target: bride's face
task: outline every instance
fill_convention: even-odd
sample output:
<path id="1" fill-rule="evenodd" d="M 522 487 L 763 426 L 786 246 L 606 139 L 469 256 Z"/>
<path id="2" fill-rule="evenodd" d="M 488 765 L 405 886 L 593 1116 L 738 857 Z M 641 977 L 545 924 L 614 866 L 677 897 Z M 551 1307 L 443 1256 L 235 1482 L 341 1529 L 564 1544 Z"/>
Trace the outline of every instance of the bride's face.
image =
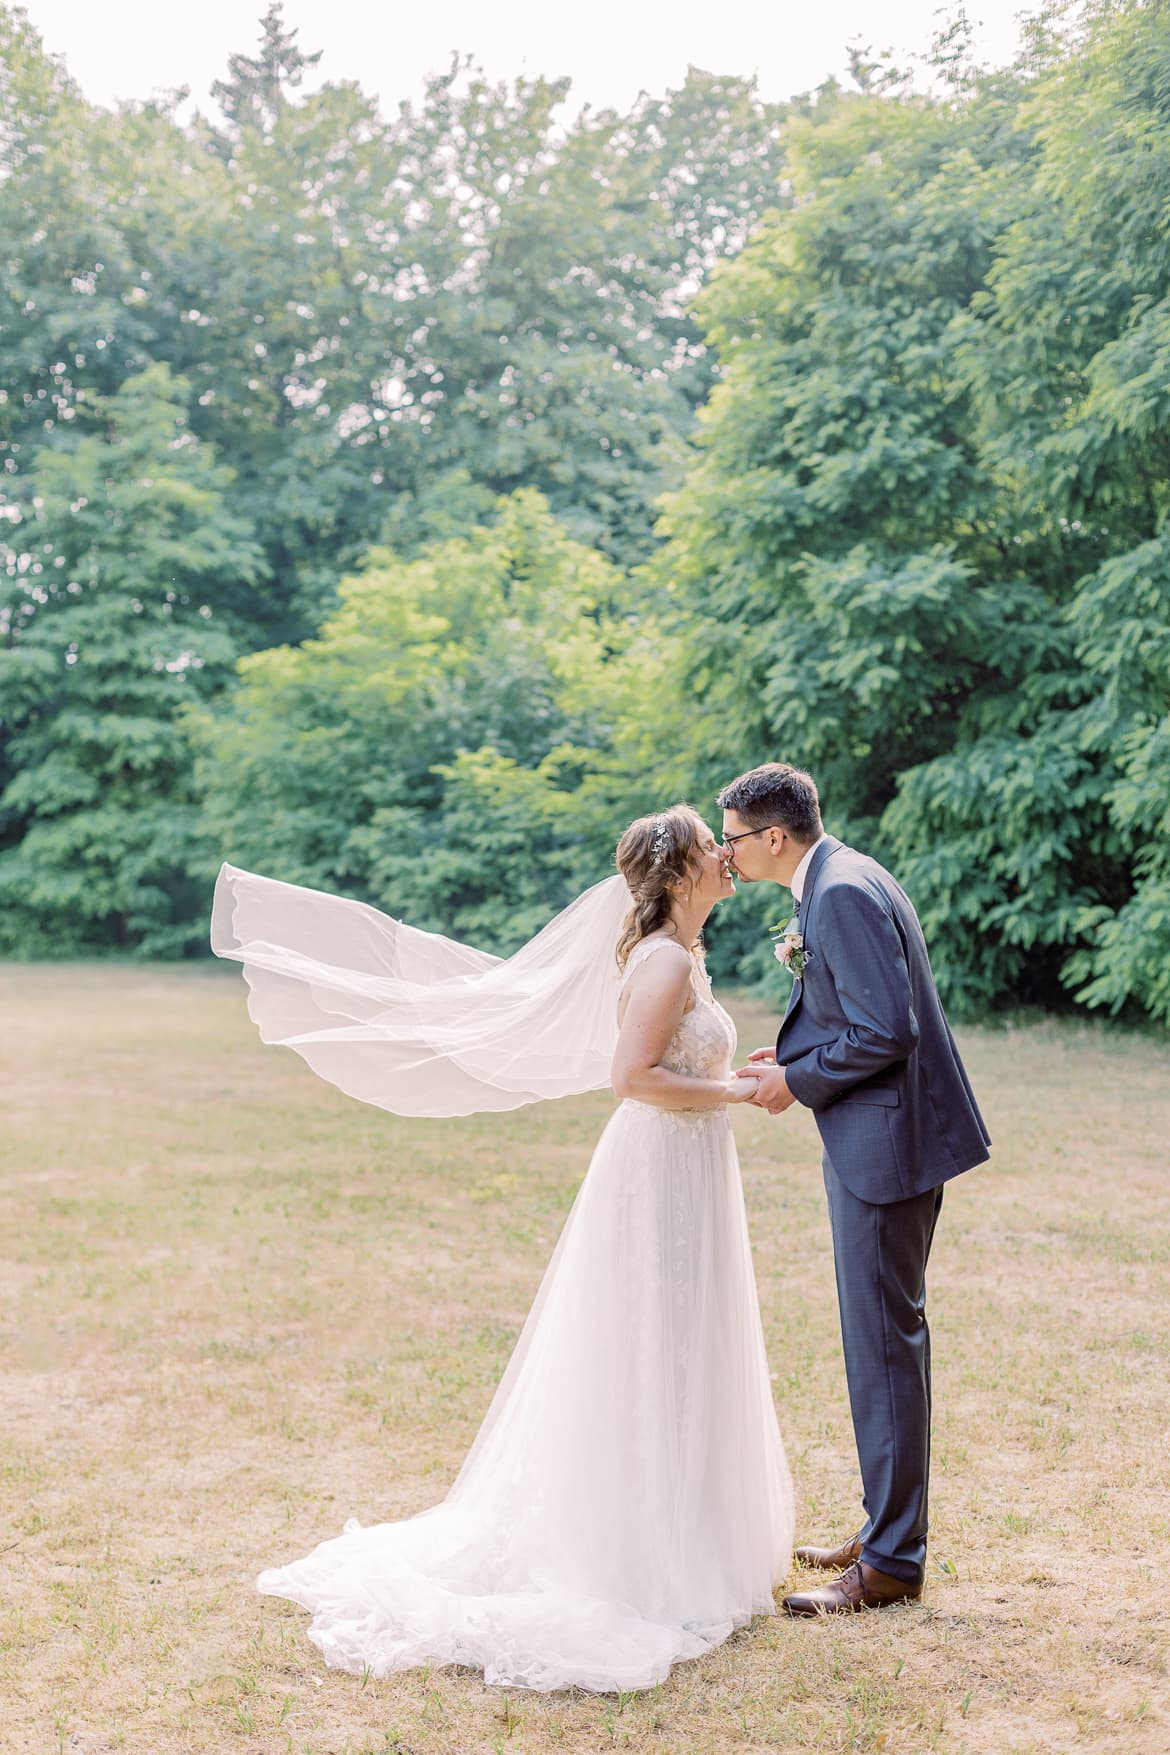
<path id="1" fill-rule="evenodd" d="M 703 822 L 698 832 L 698 843 L 694 861 L 695 883 L 692 893 L 693 899 L 715 902 L 735 893 L 735 885 L 729 869 L 729 863 L 726 851 L 709 826 Z"/>

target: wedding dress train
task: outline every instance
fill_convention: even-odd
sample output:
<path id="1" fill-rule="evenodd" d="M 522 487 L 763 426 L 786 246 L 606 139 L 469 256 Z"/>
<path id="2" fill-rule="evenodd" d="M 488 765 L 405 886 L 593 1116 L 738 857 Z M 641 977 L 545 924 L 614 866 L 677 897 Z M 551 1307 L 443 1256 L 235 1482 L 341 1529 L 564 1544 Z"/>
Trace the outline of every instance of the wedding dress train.
<path id="1" fill-rule="evenodd" d="M 532 1689 L 632 1690 L 661 1682 L 674 1662 L 707 1652 L 756 1614 L 774 1612 L 773 1589 L 788 1569 L 793 1531 L 793 1495 L 772 1400 L 735 1147 L 728 1111 L 671 1111 L 625 1100 L 606 1125 L 489 1413 L 445 1502 L 413 1519 L 364 1527 L 355 1521 L 303 1558 L 260 1574 L 259 1588 L 311 1611 L 310 1637 L 331 1666 L 380 1676 L 422 1664 L 475 1666 L 489 1683 Z M 694 1003 L 675 1033 L 663 1064 L 679 1073 L 710 1078 L 728 1076 L 735 1030 L 695 963 Z M 645 957 L 678 944 L 659 938 L 642 941 L 629 960 L 626 980 Z"/>

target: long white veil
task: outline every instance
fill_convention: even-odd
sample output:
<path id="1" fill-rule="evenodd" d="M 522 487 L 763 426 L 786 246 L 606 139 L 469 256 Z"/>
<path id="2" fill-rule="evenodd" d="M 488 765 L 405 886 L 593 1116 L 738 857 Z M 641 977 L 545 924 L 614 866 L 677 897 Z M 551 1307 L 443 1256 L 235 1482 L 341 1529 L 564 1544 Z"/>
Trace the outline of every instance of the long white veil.
<path id="1" fill-rule="evenodd" d="M 408 926 L 368 905 L 263 877 L 224 863 L 216 882 L 210 944 L 216 955 L 241 961 L 249 989 L 249 1012 L 264 1042 L 292 1047 L 320 1075 L 348 1094 L 401 1115 L 440 1117 L 506 1109 L 607 1086 L 616 1039 L 619 974 L 613 953 L 631 895 L 620 874 L 589 889 L 507 960 Z"/>

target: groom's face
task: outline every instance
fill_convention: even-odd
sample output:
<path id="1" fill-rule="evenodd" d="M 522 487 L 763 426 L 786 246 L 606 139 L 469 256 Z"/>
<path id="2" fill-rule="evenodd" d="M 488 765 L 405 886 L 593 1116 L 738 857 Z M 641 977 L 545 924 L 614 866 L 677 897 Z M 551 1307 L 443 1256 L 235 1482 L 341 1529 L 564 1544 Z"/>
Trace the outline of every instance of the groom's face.
<path id="1" fill-rule="evenodd" d="M 731 856 L 731 870 L 745 882 L 763 881 L 776 878 L 776 864 L 772 843 L 781 832 L 772 827 L 756 830 L 735 811 L 728 809 L 723 814 L 724 847 Z"/>

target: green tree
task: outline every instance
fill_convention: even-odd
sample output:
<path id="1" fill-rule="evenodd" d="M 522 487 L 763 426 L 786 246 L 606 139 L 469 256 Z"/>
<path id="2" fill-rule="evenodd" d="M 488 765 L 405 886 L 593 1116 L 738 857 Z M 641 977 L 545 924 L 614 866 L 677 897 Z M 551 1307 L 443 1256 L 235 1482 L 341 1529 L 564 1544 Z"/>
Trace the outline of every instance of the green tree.
<path id="1" fill-rule="evenodd" d="M 796 210 L 776 218 L 712 284 L 705 300 L 726 370 L 702 424 L 700 456 L 666 519 L 672 540 L 661 560 L 687 615 L 704 614 L 707 633 L 695 676 L 726 766 L 775 752 L 806 763 L 822 778 L 830 820 L 891 861 L 918 901 L 944 988 L 958 1002 L 1065 1002 L 1078 986 L 1089 1003 L 1136 1004 L 1165 1016 L 1167 665 L 1170 637 L 1165 556 L 1167 261 L 1163 230 L 1170 17 L 1162 7 L 1100 5 L 1086 17 L 1084 37 L 1060 39 L 1043 24 L 1015 72 L 984 77 L 965 69 L 949 96 L 929 101 L 889 88 L 834 102 L 790 131 Z"/>
<path id="2" fill-rule="evenodd" d="M 488 82 L 463 58 L 390 120 L 353 84 L 328 85 L 306 96 L 297 87 L 310 63 L 274 6 L 264 18 L 259 54 L 235 56 L 219 92 L 228 120 L 180 127 L 172 101 L 124 106 L 115 116 L 87 107 L 14 9 L 0 5 L 0 28 L 13 69 L 11 143 L 0 191 L 10 307 L 0 330 L 9 462 L 20 468 L 71 414 L 77 391 L 112 394 L 125 377 L 159 359 L 193 384 L 192 430 L 235 467 L 232 498 L 264 544 L 272 582 L 254 644 L 304 637 L 331 607 L 336 580 L 378 539 L 400 548 L 429 541 L 448 517 L 453 487 L 473 516 L 518 486 L 536 486 L 577 536 L 625 562 L 649 552 L 654 501 L 681 473 L 682 443 L 713 370 L 689 302 L 710 265 L 735 251 L 775 193 L 781 166 L 778 107 L 761 104 L 750 82 L 691 72 L 679 91 L 640 101 L 629 116 L 583 114 L 566 129 L 557 120 L 567 81 Z"/>
<path id="3" fill-rule="evenodd" d="M 252 58 L 238 52 L 229 56 L 229 75 L 227 80 L 213 82 L 211 93 L 231 128 L 236 131 L 251 128 L 268 133 L 287 104 L 289 92 L 301 86 L 305 72 L 321 61 L 321 50 L 306 56 L 297 45 L 298 30 L 285 28 L 282 4 L 274 0 L 261 22 L 262 39 L 258 55 Z"/>
<path id="4" fill-rule="evenodd" d="M 4 267 L 0 279 L 0 462 L 6 484 L 21 473 L 39 448 L 75 416 L 78 393 L 89 388 L 110 395 L 142 362 L 143 328 L 123 296 L 132 266 L 106 191 L 95 189 L 92 162 L 102 123 L 56 59 L 47 55 L 22 10 L 0 4 L 0 233 Z"/>
<path id="5" fill-rule="evenodd" d="M 491 496 L 535 486 L 578 538 L 627 564 L 650 552 L 653 505 L 682 469 L 681 440 L 711 382 L 711 364 L 689 302 L 713 262 L 736 251 L 759 214 L 776 200 L 781 160 L 777 108 L 760 104 L 750 83 L 691 71 L 683 88 L 658 101 L 642 100 L 630 116 L 582 114 L 562 139 L 556 112 L 567 101 L 568 81 L 493 85 L 460 61 L 432 82 L 418 111 L 405 110 L 395 136 L 401 155 L 396 181 L 405 207 L 397 248 L 412 264 L 398 273 L 384 334 L 396 345 L 376 430 L 388 444 L 395 432 L 415 440 L 415 490 L 393 511 L 386 533 L 397 545 L 430 536 L 429 509 L 444 497 L 447 481 L 469 478 Z"/>
<path id="6" fill-rule="evenodd" d="M 1014 689 L 1038 635 L 1019 635 L 1044 609 L 1015 564 L 980 466 L 973 413 L 957 386 L 956 326 L 984 285 L 1011 184 L 1030 143 L 1008 129 L 1013 97 L 998 81 L 984 99 L 930 100 L 911 93 L 827 93 L 819 114 L 794 120 L 787 132 L 789 174 L 797 204 L 762 227 L 738 258 L 715 275 L 702 301 L 724 371 L 700 420 L 698 456 L 663 521 L 670 540 L 658 563 L 692 632 L 695 686 L 709 730 L 711 782 L 770 753 L 801 762 L 818 775 L 830 820 L 875 847 L 899 774 L 951 749 L 959 720 L 975 696 Z"/>
<path id="7" fill-rule="evenodd" d="M 202 902 L 193 879 L 200 839 L 198 806 L 190 791 L 189 756 L 175 716 L 181 703 L 224 684 L 239 645 L 232 617 L 247 614 L 247 597 L 260 577 L 261 557 L 246 528 L 225 503 L 231 475 L 193 438 L 186 424 L 183 385 L 154 365 L 107 400 L 87 396 L 66 444 L 42 451 L 19 500 L 9 500 L 0 589 L 0 689 L 9 773 L 0 801 L 0 943 L 9 953 L 45 955 L 113 945 L 170 955 L 188 945 Z"/>
<path id="8" fill-rule="evenodd" d="M 950 325 L 981 287 L 995 230 L 995 193 L 985 190 L 978 161 L 952 108 L 917 98 L 842 97 L 829 117 L 794 123 L 789 132 L 790 174 L 799 205 L 764 228 L 704 295 L 704 309 L 725 370 L 700 423 L 700 455 L 664 520 L 673 542 L 662 562 L 684 603 L 706 612 L 696 681 L 726 727 L 726 757 L 778 743 L 816 765 L 838 812 L 872 822 L 891 796 L 895 774 L 944 742 L 957 705 L 970 689 L 989 617 L 967 581 L 999 560 L 980 514 L 981 481 L 967 417 L 946 383 Z"/>
<path id="9" fill-rule="evenodd" d="M 668 760 L 651 769 L 647 747 L 657 735 L 669 753 L 681 708 L 678 653 L 651 622 L 631 614 L 620 576 L 606 559 L 567 537 L 539 496 L 527 490 L 500 504 L 494 522 L 428 548 L 409 561 L 381 551 L 341 587 L 339 607 L 314 641 L 246 657 L 236 693 L 188 717 L 208 825 L 225 857 L 292 881 L 359 894 L 422 926 L 512 946 L 573 894 L 611 869 L 613 846 L 628 817 L 663 800 L 682 777 Z"/>
<path id="10" fill-rule="evenodd" d="M 1036 746 L 1058 751 L 1068 778 L 1055 810 L 1042 788 L 1036 803 L 1052 816 L 1050 873 L 1067 866 L 1058 886 L 1067 920 L 1063 946 L 1081 943 L 1062 976 L 1085 1001 L 1170 1018 L 1170 764 L 1170 396 L 1165 381 L 1170 342 L 1170 13 L 1164 5 L 1096 5 L 1085 9 L 1083 42 L 1029 92 L 1020 121 L 1044 143 L 1013 224 L 1002 234 L 986 300 L 974 314 L 968 346 L 968 374 L 980 413 L 982 451 L 1011 498 L 1033 571 L 1059 605 L 1067 681 L 1050 674 L 1042 709 L 1021 725 L 1001 763 L 1014 785 L 1033 766 Z"/>
<path id="11" fill-rule="evenodd" d="M 202 455 L 231 465 L 217 486 L 228 529 L 248 529 L 262 550 L 263 591 L 232 560 L 203 593 L 240 651 L 304 640 L 337 605 L 337 582 L 379 541 L 406 556 L 491 518 L 499 495 L 536 485 L 573 536 L 626 562 L 650 550 L 653 501 L 681 471 L 682 441 L 714 370 L 688 302 L 710 264 L 736 251 L 774 192 L 780 165 L 777 110 L 760 103 L 750 83 L 692 71 L 681 90 L 640 102 L 628 116 L 584 114 L 566 130 L 553 120 L 567 86 L 539 79 L 494 86 L 463 59 L 389 121 L 354 85 L 299 89 L 310 64 L 276 6 L 263 19 L 259 53 L 234 57 L 218 94 L 225 120 L 180 126 L 175 97 L 107 112 L 89 107 L 16 8 L 0 4 L 5 69 L 0 206 L 6 268 L 0 300 L 0 458 L 11 506 L 26 531 L 42 482 L 90 457 L 74 438 L 156 363 L 189 386 L 183 429 Z M 0 788 L 17 785 L 6 828 L 8 851 L 30 825 L 37 747 L 7 699 L 0 717 Z M 118 637 L 111 618 L 119 601 L 131 645 L 145 623 L 110 592 L 100 613 L 112 663 Z M 49 637 L 14 599 L 11 643 Z M 500 739 L 499 760 L 538 765 L 544 752 Z M 134 938 L 133 913 L 109 915 L 111 939 Z M 440 737 L 431 758 L 458 761 L 456 746 Z M 212 689 L 218 671 L 208 655 L 197 693 Z"/>

